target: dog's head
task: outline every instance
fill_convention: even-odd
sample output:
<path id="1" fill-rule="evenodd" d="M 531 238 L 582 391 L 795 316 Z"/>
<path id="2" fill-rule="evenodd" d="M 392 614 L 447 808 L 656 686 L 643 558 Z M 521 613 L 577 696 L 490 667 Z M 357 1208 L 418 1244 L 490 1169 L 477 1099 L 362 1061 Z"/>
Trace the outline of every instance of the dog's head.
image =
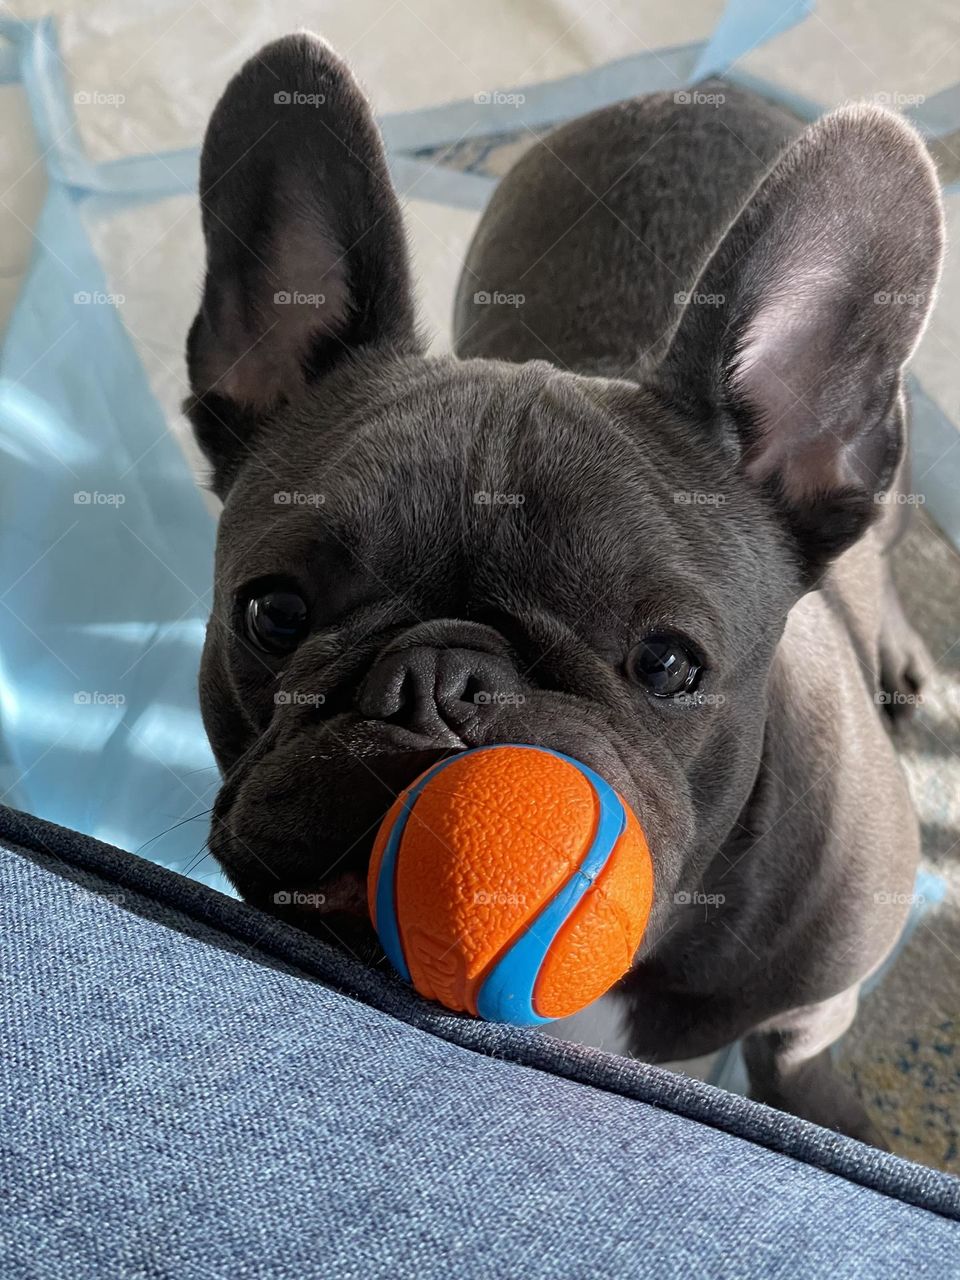
<path id="1" fill-rule="evenodd" d="M 652 847 L 661 904 L 729 833 L 755 782 L 763 739 L 767 677 L 789 608 L 868 526 L 902 455 L 900 373 L 926 318 L 938 268 L 940 228 L 936 183 L 920 143 L 886 113 L 853 108 L 811 127 L 759 187 L 707 266 L 697 290 L 726 296 L 723 309 L 689 306 L 657 374 L 645 384 L 579 376 L 543 364 L 426 357 L 416 328 L 402 220 L 370 109 L 345 66 L 321 41 L 297 35 L 267 47 L 232 81 L 211 120 L 202 156 L 201 189 L 208 260 L 202 305 L 189 337 L 190 415 L 222 501 L 214 603 L 203 660 L 200 692 L 207 729 L 226 778 L 215 809 L 210 845 L 245 898 L 357 943 L 347 918 L 363 919 L 363 882 L 375 829 L 397 792 L 442 754 L 487 743 L 528 742 L 563 750 L 601 772 L 639 813 Z"/>

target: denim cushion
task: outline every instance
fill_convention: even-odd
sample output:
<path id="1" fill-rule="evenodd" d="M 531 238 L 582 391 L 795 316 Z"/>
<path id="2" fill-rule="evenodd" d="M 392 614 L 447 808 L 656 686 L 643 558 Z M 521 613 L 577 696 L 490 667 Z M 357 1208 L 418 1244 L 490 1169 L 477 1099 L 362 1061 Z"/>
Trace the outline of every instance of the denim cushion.
<path id="1" fill-rule="evenodd" d="M 7 810 L 0 813 L 2 1023 L 0 1274 L 6 1277 L 441 1277 L 638 1275 L 673 1277 L 957 1275 L 960 1259 L 960 1182 L 696 1082 L 527 1031 L 481 1024 L 434 1009 L 393 978 L 367 969 L 293 928 L 126 853 Z"/>

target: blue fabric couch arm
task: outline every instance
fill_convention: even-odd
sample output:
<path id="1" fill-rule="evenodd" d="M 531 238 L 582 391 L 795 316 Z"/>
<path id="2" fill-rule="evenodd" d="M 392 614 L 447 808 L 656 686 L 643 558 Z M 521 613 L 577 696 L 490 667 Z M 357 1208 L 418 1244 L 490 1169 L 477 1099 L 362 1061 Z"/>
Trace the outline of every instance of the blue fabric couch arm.
<path id="1" fill-rule="evenodd" d="M 431 1007 L 393 978 L 364 968 L 304 933 L 131 855 L 8 810 L 0 812 L 2 1023 L 0 1272 L 7 1277 L 373 1277 L 790 1276 L 954 1276 L 960 1273 L 960 1182 L 688 1079 L 526 1031 L 475 1023 Z"/>

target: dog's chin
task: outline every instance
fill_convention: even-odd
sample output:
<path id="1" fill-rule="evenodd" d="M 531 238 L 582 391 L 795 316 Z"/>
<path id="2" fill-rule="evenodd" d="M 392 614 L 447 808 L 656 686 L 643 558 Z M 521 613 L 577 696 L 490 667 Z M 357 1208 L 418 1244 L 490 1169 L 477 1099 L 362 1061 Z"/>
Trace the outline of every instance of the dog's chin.
<path id="1" fill-rule="evenodd" d="M 376 941 L 366 906 L 366 874 L 377 830 L 395 798 L 424 771 L 453 752 L 448 748 L 409 749 L 368 738 L 348 743 L 307 744 L 299 740 L 278 744 L 258 757 L 242 774 L 228 779 L 216 801 L 209 847 L 245 901 L 369 960 Z"/>
<path id="2" fill-rule="evenodd" d="M 331 877 L 319 891 L 308 893 L 292 892 L 289 902 L 273 904 L 277 914 L 359 960 L 369 966 L 385 961 L 385 955 L 373 928 L 368 910 L 365 878 L 352 871 Z"/>
<path id="3" fill-rule="evenodd" d="M 368 916 L 361 916 L 341 910 L 317 914 L 307 919 L 298 919 L 293 921 L 308 932 L 369 967 L 387 963 L 385 954 Z"/>

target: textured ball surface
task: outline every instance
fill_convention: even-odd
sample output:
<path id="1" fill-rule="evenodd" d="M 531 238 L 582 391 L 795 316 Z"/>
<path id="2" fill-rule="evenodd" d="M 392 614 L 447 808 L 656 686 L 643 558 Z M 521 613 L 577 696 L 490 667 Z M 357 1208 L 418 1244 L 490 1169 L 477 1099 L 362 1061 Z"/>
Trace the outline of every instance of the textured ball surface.
<path id="1" fill-rule="evenodd" d="M 646 841 L 636 817 L 602 778 L 575 760 L 544 748 L 505 744 L 465 752 L 436 764 L 399 796 L 382 823 L 371 858 L 368 887 L 370 914 L 390 962 L 422 995 L 453 1009 L 499 1021 L 534 1024 L 570 1015 L 601 996 L 627 971 L 642 937 L 652 903 L 653 872 Z"/>

